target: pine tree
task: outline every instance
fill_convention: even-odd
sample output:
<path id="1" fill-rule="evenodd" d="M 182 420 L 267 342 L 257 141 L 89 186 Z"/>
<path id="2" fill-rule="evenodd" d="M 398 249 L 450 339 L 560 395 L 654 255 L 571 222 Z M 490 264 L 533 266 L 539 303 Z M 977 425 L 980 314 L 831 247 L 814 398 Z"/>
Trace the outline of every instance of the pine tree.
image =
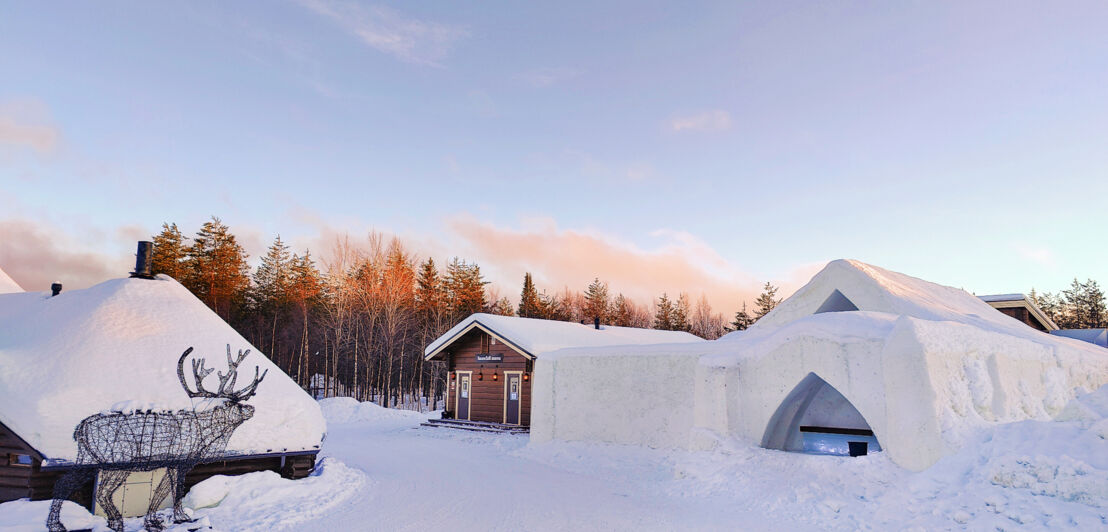
<path id="1" fill-rule="evenodd" d="M 689 332 L 691 328 L 690 315 L 690 305 L 687 293 L 680 293 L 677 301 L 674 306 L 673 317 L 672 330 Z"/>
<path id="2" fill-rule="evenodd" d="M 417 282 L 415 297 L 417 308 L 424 316 L 428 316 L 445 305 L 446 296 L 442 280 L 432 258 L 429 257 L 426 261 L 420 264 L 419 271 L 416 281 Z"/>
<path id="3" fill-rule="evenodd" d="M 602 323 L 606 323 L 610 321 L 609 316 L 609 306 L 608 285 L 595 278 L 593 282 L 589 284 L 584 296 L 584 301 L 583 316 L 587 321 L 598 317 Z"/>
<path id="4" fill-rule="evenodd" d="M 539 318 L 543 317 L 543 305 L 532 279 L 532 275 L 529 273 L 525 273 L 519 306 L 518 307 L 518 314 L 520 317 L 533 318 Z"/>
<path id="5" fill-rule="evenodd" d="M 163 223 L 161 232 L 152 238 L 153 245 L 152 256 L 152 274 L 165 274 L 179 281 L 185 279 L 186 267 L 185 261 L 186 253 L 184 238 L 175 223 L 171 224 Z"/>
<path id="6" fill-rule="evenodd" d="M 253 297 L 256 308 L 271 309 L 282 306 L 288 300 L 288 292 L 291 279 L 292 259 L 288 248 L 278 235 L 262 259 L 253 276 L 254 282 Z"/>
<path id="7" fill-rule="evenodd" d="M 515 316 L 515 310 L 509 299 L 506 297 L 501 297 L 492 304 L 489 310 L 490 313 L 503 316 Z"/>
<path id="8" fill-rule="evenodd" d="M 759 319 L 767 314 L 775 308 L 781 301 L 775 298 L 778 288 L 773 286 L 770 282 L 766 282 L 762 293 L 755 301 L 757 307 L 755 313 L 755 319 Z"/>
<path id="9" fill-rule="evenodd" d="M 674 330 L 674 317 L 675 309 L 673 303 L 668 298 L 665 292 L 656 303 L 656 308 L 652 328 L 662 330 Z"/>
<path id="10" fill-rule="evenodd" d="M 755 320 L 748 314 L 745 301 L 743 302 L 741 310 L 736 312 L 734 320 L 731 324 L 731 330 L 746 330 Z"/>
<path id="11" fill-rule="evenodd" d="M 197 233 L 187 251 L 185 285 L 196 295 L 225 320 L 230 318 L 232 311 L 241 306 L 250 285 L 249 268 L 246 261 L 247 255 L 227 226 L 218 217 L 213 217 L 211 221 L 205 223 Z"/>
<path id="12" fill-rule="evenodd" d="M 484 286 L 488 283 L 483 279 L 478 264 L 468 264 L 456 257 L 448 267 L 445 284 L 448 296 L 448 305 L 456 319 L 461 319 L 474 313 L 482 312 L 486 306 L 486 299 Z"/>
<path id="13" fill-rule="evenodd" d="M 614 300 L 612 304 L 612 309 L 610 319 L 612 324 L 623 327 L 629 327 L 633 326 L 635 310 L 633 303 L 620 292 Z"/>

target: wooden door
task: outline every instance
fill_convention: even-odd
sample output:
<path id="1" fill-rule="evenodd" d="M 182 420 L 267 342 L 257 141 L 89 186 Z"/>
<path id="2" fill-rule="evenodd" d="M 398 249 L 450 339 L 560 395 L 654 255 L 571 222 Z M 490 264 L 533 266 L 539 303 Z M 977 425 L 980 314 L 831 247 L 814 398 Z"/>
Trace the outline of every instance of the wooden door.
<path id="1" fill-rule="evenodd" d="M 457 376 L 458 384 L 456 406 L 455 411 L 457 420 L 470 420 L 470 407 L 472 392 L 472 371 L 458 371 Z"/>
<path id="2" fill-rule="evenodd" d="M 520 420 L 522 392 L 522 372 L 505 372 L 505 378 L 504 401 L 505 408 L 504 413 L 504 424 L 520 425 Z"/>

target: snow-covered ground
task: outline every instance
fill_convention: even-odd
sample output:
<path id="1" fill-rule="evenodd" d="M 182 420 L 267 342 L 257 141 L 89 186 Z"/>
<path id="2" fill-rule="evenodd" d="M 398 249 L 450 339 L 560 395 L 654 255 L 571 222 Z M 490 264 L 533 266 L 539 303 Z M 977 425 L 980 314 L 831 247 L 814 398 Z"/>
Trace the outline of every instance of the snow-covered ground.
<path id="1" fill-rule="evenodd" d="M 527 437 L 418 427 L 426 415 L 335 398 L 320 401 L 329 426 L 319 470 L 310 478 L 291 482 L 271 473 L 213 478 L 195 487 L 185 501 L 208 531 L 283 530 L 332 532 L 339 530 L 928 530 L 1103 530 L 1108 528 L 1108 386 L 1070 403 L 1059 422 L 1027 421 L 1003 425 L 981 433 L 977 441 L 919 474 L 903 470 L 880 453 L 860 458 L 802 455 L 761 449 L 746 442 L 729 441 L 713 452 L 664 451 L 630 446 L 555 442 L 529 446 Z M 49 502 L 18 501 L 0 505 L 0 532 L 41 531 Z M 74 505 L 67 505 L 64 521 L 106 532 L 104 522 Z M 138 530 L 142 519 L 129 520 L 127 530 Z"/>

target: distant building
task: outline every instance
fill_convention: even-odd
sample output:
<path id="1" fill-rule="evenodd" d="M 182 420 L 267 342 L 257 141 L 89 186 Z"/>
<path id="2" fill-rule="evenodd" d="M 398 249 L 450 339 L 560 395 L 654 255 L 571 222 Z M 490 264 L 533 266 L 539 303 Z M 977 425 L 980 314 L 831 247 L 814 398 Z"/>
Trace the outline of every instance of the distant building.
<path id="1" fill-rule="evenodd" d="M 598 347 L 605 346 L 700 342 L 704 340 L 686 332 L 657 330 L 494 315 L 478 313 L 466 318 L 428 346 L 425 351 L 425 360 L 447 362 L 448 380 L 444 418 L 462 422 L 477 422 L 473 428 L 480 428 L 480 423 L 525 427 L 530 425 L 531 409 L 531 381 L 535 360 L 547 352 L 570 347 Z"/>
<path id="2" fill-rule="evenodd" d="M 1050 333 L 1059 329 L 1057 325 L 1033 302 L 1023 294 L 1016 293 L 1014 294 L 986 295 L 978 297 L 1000 312 L 1016 319 L 1038 330 Z"/>

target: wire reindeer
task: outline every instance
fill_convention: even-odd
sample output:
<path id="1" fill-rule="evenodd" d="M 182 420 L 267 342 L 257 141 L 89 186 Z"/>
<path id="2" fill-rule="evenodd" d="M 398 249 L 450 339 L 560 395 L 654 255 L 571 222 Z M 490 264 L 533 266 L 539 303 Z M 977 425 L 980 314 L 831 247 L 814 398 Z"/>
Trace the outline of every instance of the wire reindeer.
<path id="1" fill-rule="evenodd" d="M 193 348 L 186 349 L 178 361 L 177 372 L 181 385 L 189 397 L 213 400 L 214 406 L 206 410 L 181 410 L 174 412 L 101 413 L 87 417 L 78 424 L 73 434 L 78 446 L 77 466 L 56 482 L 47 524 L 49 532 L 66 532 L 59 518 L 62 502 L 99 472 L 99 483 L 95 496 L 96 501 L 108 516 L 108 527 L 117 532 L 123 532 L 123 517 L 111 499 L 131 472 L 167 468 L 167 473 L 155 487 L 144 521 L 146 530 L 163 530 L 164 524 L 156 513 L 167 495 L 173 493 L 173 522 L 180 523 L 192 521 L 181 507 L 187 473 L 203 460 L 222 457 L 233 432 L 255 414 L 255 407 L 243 403 L 256 393 L 257 388 L 268 372 L 261 372 L 256 366 L 254 380 L 242 389 L 235 390 L 238 367 L 250 352 L 240 350 L 234 359 L 227 345 L 227 373 L 218 372 L 219 388 L 213 392 L 205 389 L 203 380 L 215 370 L 205 367 L 204 358 L 191 360 L 196 391 L 190 389 L 183 367 Z"/>

